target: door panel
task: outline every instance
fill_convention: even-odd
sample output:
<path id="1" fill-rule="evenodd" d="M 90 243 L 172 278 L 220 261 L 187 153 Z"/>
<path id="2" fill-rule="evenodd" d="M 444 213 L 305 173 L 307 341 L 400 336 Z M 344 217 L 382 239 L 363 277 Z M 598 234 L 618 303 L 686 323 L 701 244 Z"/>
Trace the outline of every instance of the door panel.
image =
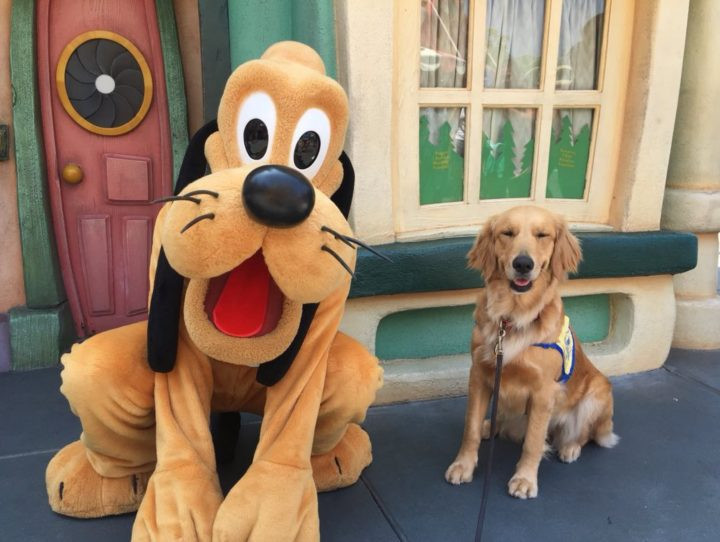
<path id="1" fill-rule="evenodd" d="M 135 202 L 150 203 L 152 188 L 150 182 L 151 161 L 149 158 L 116 156 L 106 156 L 106 167 L 107 199 L 114 203 L 127 202 Z"/>
<path id="2" fill-rule="evenodd" d="M 152 227 L 158 208 L 149 201 L 172 192 L 170 138 L 164 75 L 154 0 L 37 0 L 38 75 L 49 188 L 55 233 L 64 281 L 79 333 L 85 335 L 145 318 L 147 308 L 148 270 Z"/>
<path id="3" fill-rule="evenodd" d="M 123 221 L 123 248 L 126 274 L 125 281 L 125 303 L 126 317 L 147 312 L 148 288 L 148 262 L 150 253 L 149 249 L 152 235 L 152 221 L 146 217 L 125 217 Z"/>
<path id="4" fill-rule="evenodd" d="M 114 312 L 113 293 L 112 253 L 111 246 L 110 215 L 94 217 L 86 215 L 79 218 L 80 242 L 80 261 L 82 268 L 83 283 L 86 288 L 86 297 L 90 314 L 95 316 L 112 314 Z"/>

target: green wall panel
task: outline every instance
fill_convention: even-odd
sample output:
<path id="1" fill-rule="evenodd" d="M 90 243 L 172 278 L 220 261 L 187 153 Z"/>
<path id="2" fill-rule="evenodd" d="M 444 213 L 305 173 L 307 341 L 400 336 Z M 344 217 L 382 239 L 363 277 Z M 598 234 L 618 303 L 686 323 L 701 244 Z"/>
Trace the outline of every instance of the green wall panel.
<path id="1" fill-rule="evenodd" d="M 473 321 L 474 304 L 464 306 L 418 309 L 399 312 L 389 315 L 382 319 L 378 326 L 376 338 L 376 355 L 382 360 L 421 358 L 468 353 Z M 580 340 L 584 342 L 602 341 L 608 336 L 611 316 L 611 299 L 609 295 L 602 295 L 579 296 L 564 298 L 565 309 Z"/>
<path id="2" fill-rule="evenodd" d="M 203 112 L 205 123 L 217 118 L 218 105 L 226 82 L 231 72 L 228 15 L 228 5 L 227 0 L 199 0 L 198 5 L 200 24 L 201 50 L 201 61 L 203 88 Z"/>
<path id="3" fill-rule="evenodd" d="M 35 65 L 36 54 L 34 37 L 35 29 L 34 13 L 35 3 L 31 0 L 17 0 L 12 3 L 10 48 L 11 80 L 13 92 L 13 132 L 18 191 L 18 205 L 26 298 L 28 307 L 39 308 L 55 306 L 66 299 L 59 268 L 53 233 L 46 182 L 46 171 Z"/>
<path id="4" fill-rule="evenodd" d="M 57 365 L 62 353 L 68 350 L 76 338 L 74 330 L 74 325 L 68 303 L 64 303 L 57 307 L 46 309 L 29 309 L 24 307 L 11 309 L 9 313 L 10 318 L 11 364 L 11 369 L 15 371 L 49 367 Z"/>
<path id="5" fill-rule="evenodd" d="M 156 10 L 163 57 L 164 71 L 168 104 L 168 110 L 173 161 L 173 185 L 177 178 L 188 142 L 187 103 L 186 100 L 182 64 L 172 0 L 156 0 Z"/>
<path id="6" fill-rule="evenodd" d="M 228 0 L 228 11 L 231 65 L 233 69 L 247 60 L 258 58 L 268 46 L 278 41 L 295 40 L 311 45 L 323 57 L 328 75 L 336 78 L 336 54 L 334 24 L 334 10 L 332 0 Z"/>
<path id="7" fill-rule="evenodd" d="M 356 268 L 356 278 L 353 282 L 349 297 L 358 297 L 402 293 L 413 293 L 478 288 L 484 286 L 480 273 L 466 268 L 466 255 L 473 243 L 475 237 L 459 237 L 427 241 L 395 243 L 376 247 L 392 259 L 393 264 L 380 260 L 365 250 L 359 250 Z M 577 233 L 583 249 L 583 260 L 578 273 L 570 278 L 592 278 L 644 276 L 680 273 L 695 268 L 697 261 L 697 239 L 693 234 L 681 232 L 653 231 L 630 233 Z"/>

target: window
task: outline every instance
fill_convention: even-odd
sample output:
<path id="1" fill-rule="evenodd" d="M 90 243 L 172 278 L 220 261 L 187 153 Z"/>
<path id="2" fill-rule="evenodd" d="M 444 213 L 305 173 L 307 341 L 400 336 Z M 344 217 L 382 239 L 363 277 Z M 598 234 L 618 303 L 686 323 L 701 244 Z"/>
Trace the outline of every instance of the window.
<path id="1" fill-rule="evenodd" d="M 396 51 L 394 189 L 395 227 L 399 236 L 475 226 L 492 214 L 518 204 L 533 202 L 561 213 L 574 223 L 607 224 L 617 159 L 632 26 L 632 2 L 611 0 L 405 0 L 396 2 Z"/>

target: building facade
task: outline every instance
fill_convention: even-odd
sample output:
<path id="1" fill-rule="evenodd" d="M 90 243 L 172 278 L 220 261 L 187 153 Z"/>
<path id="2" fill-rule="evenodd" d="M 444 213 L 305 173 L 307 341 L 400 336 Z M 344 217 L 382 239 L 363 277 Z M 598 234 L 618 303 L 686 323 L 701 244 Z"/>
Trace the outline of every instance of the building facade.
<path id="1" fill-rule="evenodd" d="M 0 162 L 0 219 L 6 227 L 2 253 L 8 255 L 0 272 L 0 343 L 6 371 L 52 365 L 74 337 L 144 317 L 142 265 L 144 252 L 153 216 L 141 204 L 169 189 L 189 134 L 213 117 L 229 71 L 280 39 L 295 39 L 313 45 L 349 94 L 352 113 L 346 148 L 357 174 L 351 222 L 358 237 L 383 249 L 395 262 L 387 265 L 362 254 L 342 327 L 379 355 L 387 372 L 379 402 L 464 393 L 473 305 L 482 278 L 465 268 L 464 256 L 479 228 L 492 214 L 521 203 L 536 203 L 566 216 L 583 243 L 584 263 L 563 291 L 568 312 L 597 366 L 610 375 L 660 367 L 673 341 L 684 347 L 720 348 L 716 273 L 720 160 L 711 147 L 718 124 L 710 103 L 720 83 L 703 69 L 714 46 L 713 22 L 720 18 L 720 7 L 711 0 L 393 0 L 277 0 L 265 2 L 166 0 L 131 2 L 136 15 L 117 17 L 117 2 L 108 0 L 92 14 L 72 17 L 70 3 L 36 0 L 0 1 L 0 123 L 9 126 L 9 160 Z M 121 53 L 128 52 L 152 89 L 140 88 L 137 109 L 115 123 L 125 127 L 140 114 L 145 95 L 151 101 L 136 125 L 120 135 L 97 132 L 97 114 L 83 127 L 83 113 L 58 95 L 58 72 L 79 78 L 71 58 L 83 58 L 77 37 L 89 32 Z M 73 164 L 104 187 L 99 193 L 80 194 Z M 144 181 L 129 188 L 125 171 L 135 171 Z M 138 144 L 155 137 L 161 142 L 155 150 Z M 54 136 L 77 132 L 71 143 Z M 84 87 L 78 83 L 75 99 L 83 98 Z M 83 198 L 106 206 L 76 204 Z M 70 15 L 66 26 L 52 23 Z"/>

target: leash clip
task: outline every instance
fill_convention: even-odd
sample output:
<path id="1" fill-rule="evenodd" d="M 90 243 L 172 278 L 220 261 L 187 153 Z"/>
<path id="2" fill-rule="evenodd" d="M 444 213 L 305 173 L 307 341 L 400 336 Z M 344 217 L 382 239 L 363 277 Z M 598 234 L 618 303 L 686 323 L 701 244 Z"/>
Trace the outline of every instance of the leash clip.
<path id="1" fill-rule="evenodd" d="M 506 334 L 506 325 L 504 320 L 501 320 L 499 325 L 498 332 L 497 341 L 495 347 L 494 352 L 496 356 L 503 354 L 503 340 Z"/>

